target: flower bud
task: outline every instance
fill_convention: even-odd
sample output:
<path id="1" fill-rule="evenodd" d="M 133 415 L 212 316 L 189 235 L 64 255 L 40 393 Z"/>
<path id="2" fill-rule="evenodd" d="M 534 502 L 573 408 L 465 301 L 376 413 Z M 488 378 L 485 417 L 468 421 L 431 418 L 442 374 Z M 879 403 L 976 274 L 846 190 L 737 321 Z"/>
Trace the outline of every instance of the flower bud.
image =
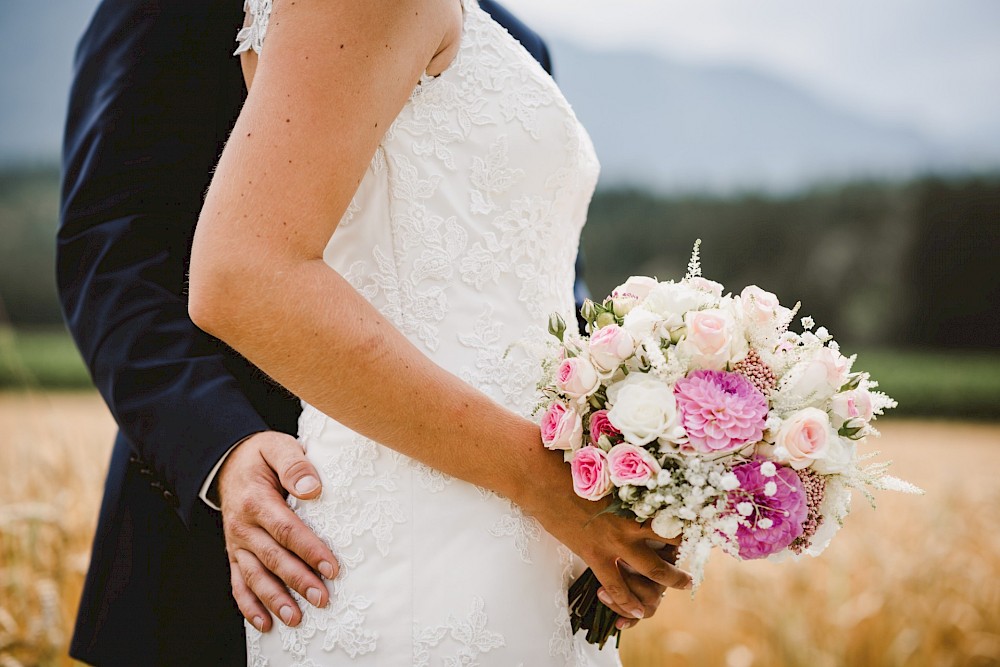
<path id="1" fill-rule="evenodd" d="M 589 323 L 593 324 L 599 312 L 598 307 L 591 299 L 585 299 L 585 300 L 581 309 L 581 317 Z"/>
<path id="2" fill-rule="evenodd" d="M 639 299 L 633 295 L 629 294 L 622 295 L 617 295 L 612 298 L 611 307 L 618 318 L 623 318 L 639 303 Z"/>
<path id="3" fill-rule="evenodd" d="M 557 313 L 552 313 L 549 318 L 548 325 L 548 332 L 561 341 L 563 340 L 563 336 L 566 330 L 566 324 L 562 317 Z"/>
<path id="4" fill-rule="evenodd" d="M 611 324 L 616 324 L 617 321 L 613 313 L 604 311 L 597 315 L 596 320 L 596 324 L 597 328 L 601 328 L 607 326 Z"/>

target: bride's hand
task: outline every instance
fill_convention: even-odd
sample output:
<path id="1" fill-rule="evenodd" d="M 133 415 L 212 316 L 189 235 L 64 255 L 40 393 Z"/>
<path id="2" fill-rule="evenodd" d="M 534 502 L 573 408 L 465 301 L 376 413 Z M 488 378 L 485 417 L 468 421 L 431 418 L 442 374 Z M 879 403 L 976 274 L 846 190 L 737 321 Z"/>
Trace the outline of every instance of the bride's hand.
<path id="1" fill-rule="evenodd" d="M 622 569 L 625 581 L 628 587 L 638 596 L 646 611 L 645 618 L 653 616 L 663 600 L 667 590 L 665 586 L 650 580 L 634 571 L 630 567 L 619 562 L 620 569 Z M 674 544 L 668 544 L 657 550 L 659 555 L 672 564 L 676 564 L 678 549 Z M 615 621 L 616 629 L 625 630 L 635 626 L 641 621 L 622 616 Z M 598 594 L 600 595 L 603 589 L 599 589 Z"/>
<path id="2" fill-rule="evenodd" d="M 602 584 L 601 597 L 603 602 L 618 614 L 627 618 L 640 619 L 650 617 L 658 605 L 658 596 L 654 601 L 648 593 L 651 588 L 634 579 L 630 587 L 621 569 L 629 569 L 657 586 L 667 588 L 688 589 L 692 583 L 692 575 L 674 566 L 668 553 L 661 553 L 651 544 L 667 542 L 677 544 L 679 540 L 665 540 L 654 533 L 649 526 L 610 513 L 600 514 L 610 501 L 593 502 L 577 497 L 572 491 L 568 466 L 554 458 L 554 463 L 562 468 L 549 477 L 542 474 L 537 488 L 524 487 L 519 502 L 524 510 L 539 520 L 547 531 L 582 558 Z M 643 593 L 642 600 L 636 589 Z"/>

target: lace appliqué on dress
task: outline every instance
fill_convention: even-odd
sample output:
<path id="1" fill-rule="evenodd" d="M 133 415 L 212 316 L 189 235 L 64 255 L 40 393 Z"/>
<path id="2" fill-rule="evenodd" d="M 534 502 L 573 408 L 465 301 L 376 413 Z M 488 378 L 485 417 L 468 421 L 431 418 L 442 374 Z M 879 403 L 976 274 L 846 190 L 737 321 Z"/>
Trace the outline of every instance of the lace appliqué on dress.
<path id="1" fill-rule="evenodd" d="M 478 156 L 473 157 L 470 179 L 473 187 L 470 193 L 472 212 L 478 214 L 490 214 L 499 207 L 491 195 L 501 194 L 508 190 L 514 182 L 524 176 L 524 169 L 509 168 L 509 143 L 507 135 L 501 135 L 491 146 L 485 158 Z"/>
<path id="2" fill-rule="evenodd" d="M 272 0 L 244 0 L 244 11 L 249 13 L 251 20 L 250 24 L 240 29 L 235 38 L 239 45 L 232 55 L 238 55 L 244 52 L 252 50 L 257 53 L 261 52 L 268 25 L 272 7 Z"/>
<path id="3" fill-rule="evenodd" d="M 532 563 L 530 552 L 530 542 L 538 542 L 542 535 L 542 527 L 535 519 L 524 514 L 522 510 L 511 501 L 504 499 L 509 508 L 509 513 L 501 516 L 489 530 L 490 534 L 495 537 L 512 537 L 514 541 L 514 546 L 523 562 Z"/>
<path id="4" fill-rule="evenodd" d="M 448 616 L 446 624 L 423 628 L 419 628 L 415 623 L 413 635 L 413 667 L 429 667 L 432 649 L 448 646 L 450 655 L 446 655 L 441 663 L 445 667 L 475 667 L 479 665 L 479 656 L 506 645 L 505 636 L 486 627 L 489 621 L 484 609 L 486 604 L 481 597 L 474 597 L 469 611 L 465 618 L 459 618 L 452 614 Z"/>

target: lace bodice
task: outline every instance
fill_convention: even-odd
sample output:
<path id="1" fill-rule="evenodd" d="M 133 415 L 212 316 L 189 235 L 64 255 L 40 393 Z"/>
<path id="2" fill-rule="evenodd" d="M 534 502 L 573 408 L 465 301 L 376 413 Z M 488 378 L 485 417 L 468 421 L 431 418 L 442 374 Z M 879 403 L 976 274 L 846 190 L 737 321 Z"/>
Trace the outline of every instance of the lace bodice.
<path id="1" fill-rule="evenodd" d="M 360 185 L 324 253 L 324 259 L 435 362 L 519 413 L 530 416 L 537 401 L 538 350 L 547 343 L 547 315 L 556 310 L 572 323 L 574 266 L 581 231 L 599 169 L 591 141 L 552 79 L 525 49 L 472 0 L 464 0 L 463 36 L 454 62 L 437 77 L 423 76 L 379 144 Z M 352 432 L 305 404 L 298 435 L 325 480 L 321 500 L 294 504 L 296 510 L 328 543 L 341 560 L 342 574 L 331 585 L 331 605 L 325 610 L 309 610 L 300 628 L 264 636 L 248 628 L 250 663 L 267 666 L 341 664 L 402 665 L 617 665 L 611 650 L 599 655 L 570 634 L 565 589 L 576 563 L 569 552 L 510 502 L 427 467 Z M 252 22 L 240 31 L 238 52 L 263 48 L 272 0 L 246 0 Z"/>

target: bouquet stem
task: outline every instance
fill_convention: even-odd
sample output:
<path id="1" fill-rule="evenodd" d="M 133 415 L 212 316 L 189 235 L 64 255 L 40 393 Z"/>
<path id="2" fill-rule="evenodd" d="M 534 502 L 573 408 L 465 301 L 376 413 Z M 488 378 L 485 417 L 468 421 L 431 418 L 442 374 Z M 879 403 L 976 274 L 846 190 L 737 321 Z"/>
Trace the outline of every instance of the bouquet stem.
<path id="1" fill-rule="evenodd" d="M 587 629 L 586 640 L 602 648 L 612 635 L 616 638 L 616 647 L 620 645 L 621 632 L 615 625 L 618 615 L 598 599 L 597 592 L 602 585 L 589 567 L 569 588 L 569 607 L 573 634 L 582 629 Z"/>

